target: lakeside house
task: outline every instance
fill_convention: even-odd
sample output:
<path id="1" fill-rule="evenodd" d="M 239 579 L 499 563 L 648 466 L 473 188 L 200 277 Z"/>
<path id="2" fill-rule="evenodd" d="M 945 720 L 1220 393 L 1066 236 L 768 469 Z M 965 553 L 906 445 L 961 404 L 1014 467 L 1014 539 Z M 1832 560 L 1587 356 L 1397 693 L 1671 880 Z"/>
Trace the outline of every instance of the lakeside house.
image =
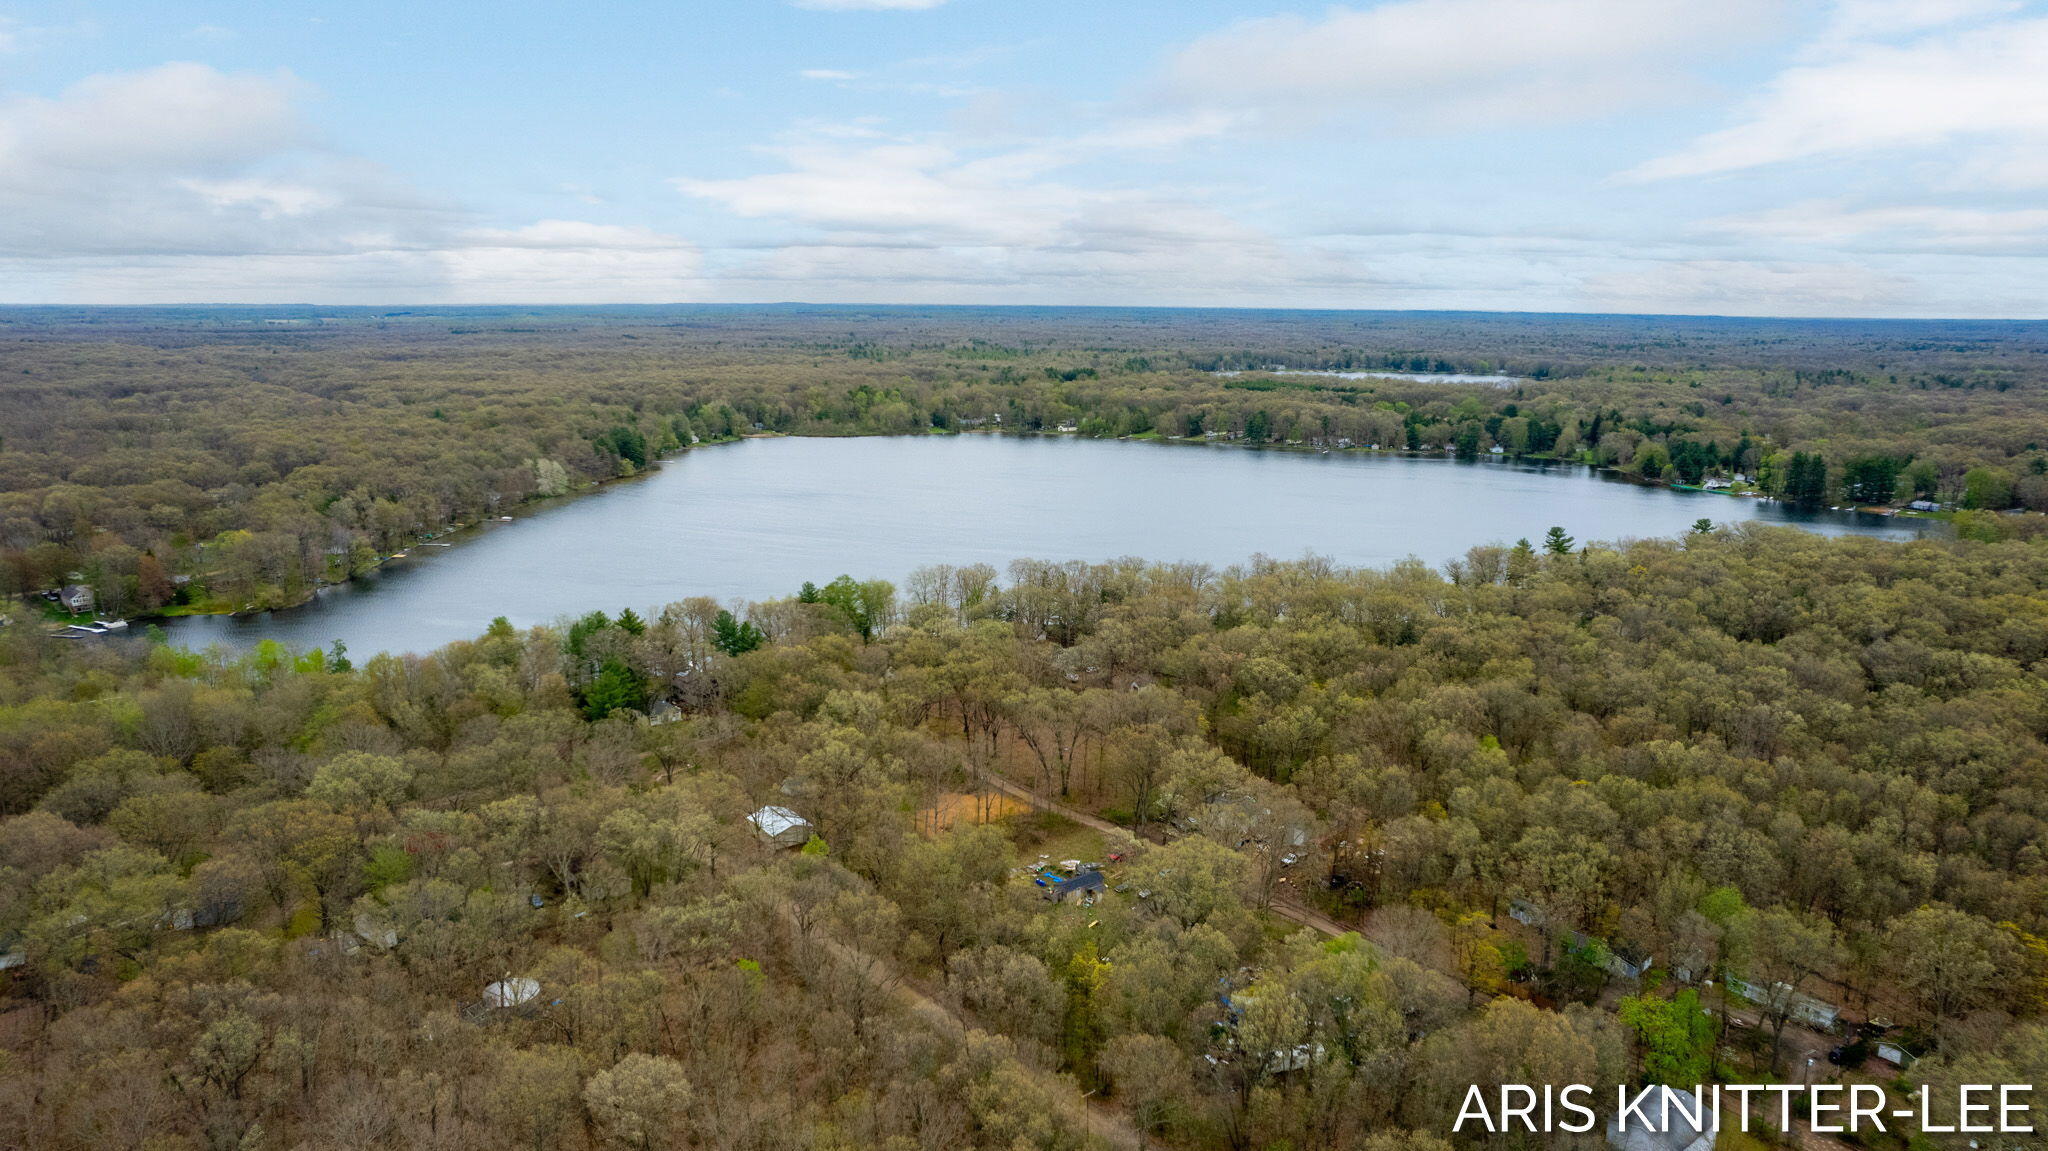
<path id="1" fill-rule="evenodd" d="M 95 595 L 91 587 L 83 584 L 68 584 L 59 589 L 56 598 L 59 605 L 66 611 L 72 614 L 84 614 L 90 612 L 95 604 Z"/>
<path id="2" fill-rule="evenodd" d="M 1935 512 L 1941 510 L 1941 506 L 1937 501 L 1926 499 L 1916 499 L 1907 505 L 1908 510 L 1919 512 Z"/>

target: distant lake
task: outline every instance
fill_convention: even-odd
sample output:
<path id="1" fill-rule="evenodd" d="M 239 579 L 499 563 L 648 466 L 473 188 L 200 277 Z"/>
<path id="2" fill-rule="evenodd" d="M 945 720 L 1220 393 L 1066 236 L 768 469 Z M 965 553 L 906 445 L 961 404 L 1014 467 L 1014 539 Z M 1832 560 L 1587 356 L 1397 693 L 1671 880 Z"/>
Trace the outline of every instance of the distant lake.
<path id="1" fill-rule="evenodd" d="M 1259 553 L 1290 559 L 1312 552 L 1351 566 L 1379 566 L 1413 555 L 1436 565 L 1477 544 L 1539 538 L 1554 523 L 1582 541 L 1678 535 L 1700 518 L 1788 523 L 1821 533 L 1910 538 L 1936 526 L 1855 513 L 1799 512 L 1764 501 L 1637 485 L 1581 467 L 1359 453 L 1318 453 L 1069 438 L 958 436 L 758 439 L 684 452 L 648 474 L 422 547 L 299 608 L 245 617 L 190 617 L 163 622 L 173 643 L 245 648 L 270 638 L 300 649 L 342 641 L 360 658 L 381 650 L 421 652 L 478 634 L 499 614 L 522 627 L 596 609 L 642 611 L 695 594 L 733 603 L 791 595 L 807 580 L 823 583 L 842 573 L 898 581 L 919 565 L 985 562 L 1001 567 L 1016 558 L 1103 560 L 1123 556 L 1229 566 Z"/>
<path id="2" fill-rule="evenodd" d="M 1513 387 L 1528 382 L 1527 378 L 1505 375 L 1454 373 L 1404 372 L 1385 370 L 1362 370 L 1358 371 L 1291 369 L 1270 369 L 1257 371 L 1219 371 L 1212 374 L 1220 376 L 1260 375 L 1265 376 L 1312 376 L 1345 379 L 1386 379 L 1448 384 L 1481 384 L 1501 388 Z"/>

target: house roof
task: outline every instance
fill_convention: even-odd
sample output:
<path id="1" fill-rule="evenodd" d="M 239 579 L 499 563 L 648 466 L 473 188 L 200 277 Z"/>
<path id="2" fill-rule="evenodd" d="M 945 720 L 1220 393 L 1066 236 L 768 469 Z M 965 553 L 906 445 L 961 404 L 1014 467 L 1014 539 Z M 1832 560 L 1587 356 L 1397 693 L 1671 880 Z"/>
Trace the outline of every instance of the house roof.
<path id="1" fill-rule="evenodd" d="M 540 984 L 531 978 L 517 977 L 491 983 L 484 989 L 484 999 L 491 1007 L 504 1008 L 522 1005 L 536 999 L 540 992 Z"/>
<path id="2" fill-rule="evenodd" d="M 1077 891 L 1101 890 L 1107 885 L 1102 873 L 1095 871 L 1084 871 L 1072 877 L 1059 881 L 1048 888 L 1047 895 L 1055 898 Z"/>
<path id="3" fill-rule="evenodd" d="M 780 836 L 787 832 L 808 826 L 808 822 L 789 808 L 768 804 L 748 817 L 761 833 L 773 837 Z"/>

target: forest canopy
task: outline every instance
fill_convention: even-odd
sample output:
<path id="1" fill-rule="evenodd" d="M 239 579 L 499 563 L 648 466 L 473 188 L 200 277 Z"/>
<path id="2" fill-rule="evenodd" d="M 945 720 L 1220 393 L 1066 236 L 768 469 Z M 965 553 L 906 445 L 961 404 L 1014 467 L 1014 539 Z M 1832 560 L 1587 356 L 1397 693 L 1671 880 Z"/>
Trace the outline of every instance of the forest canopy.
<path id="1" fill-rule="evenodd" d="M 1441 1148 L 1466 1085 L 1770 1077 L 1810 1043 L 1807 1002 L 1889 1025 L 1919 1081 L 2043 1082 L 2047 996 L 2048 552 L 2031 542 L 1885 542 L 1749 527 L 1625 544 L 1483 545 L 1443 569 L 1346 570 L 1313 560 L 1232 568 L 1043 562 L 926 569 L 901 586 L 828 577 L 743 615 L 704 599 L 592 615 L 353 667 L 317 652 L 189 653 L 138 638 L 70 645 L 19 627 L 0 633 L 0 948 L 12 955 L 0 1007 L 0 1143 L 27 1146 L 1066 1148 Z M 1082 904 L 1045 898 L 1068 857 L 1107 876 Z M 767 806 L 806 822 L 801 848 L 764 837 Z M 1468 1131 L 1464 1147 L 1530 1145 Z"/>

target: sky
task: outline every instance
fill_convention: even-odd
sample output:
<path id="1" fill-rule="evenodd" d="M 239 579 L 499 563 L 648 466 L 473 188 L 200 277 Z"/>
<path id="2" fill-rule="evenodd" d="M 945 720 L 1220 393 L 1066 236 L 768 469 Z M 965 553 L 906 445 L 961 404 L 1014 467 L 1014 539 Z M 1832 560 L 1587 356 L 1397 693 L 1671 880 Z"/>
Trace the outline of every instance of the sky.
<path id="1" fill-rule="evenodd" d="M 0 303 L 273 303 L 394 304 L 756 301 L 1461 309 L 1809 316 L 2048 317 L 2048 2 L 1977 0 L 1389 0 L 1332 5 L 1271 0 L 625 0 L 577 6 L 547 0 L 0 3 Z"/>

